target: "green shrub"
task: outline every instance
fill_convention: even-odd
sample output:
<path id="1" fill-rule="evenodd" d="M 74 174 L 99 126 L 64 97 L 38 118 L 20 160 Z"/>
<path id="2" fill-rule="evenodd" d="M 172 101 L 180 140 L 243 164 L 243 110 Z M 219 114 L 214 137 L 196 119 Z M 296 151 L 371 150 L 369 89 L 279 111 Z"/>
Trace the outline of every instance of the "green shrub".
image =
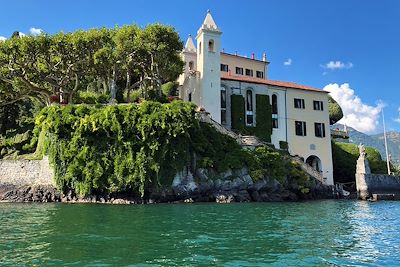
<path id="1" fill-rule="evenodd" d="M 175 81 L 171 82 L 168 82 L 164 84 L 163 84 L 161 88 L 164 95 L 168 97 L 169 96 L 176 96 L 177 94 L 178 83 Z"/>
<path id="2" fill-rule="evenodd" d="M 85 91 L 83 92 L 79 92 L 75 95 L 74 100 L 73 102 L 79 104 L 107 104 L 110 100 L 110 95 L 108 94 L 97 93 L 89 91 Z"/>
<path id="3" fill-rule="evenodd" d="M 288 142 L 284 141 L 279 141 L 280 150 L 281 149 L 288 150 L 289 146 L 288 148 Z"/>
<path id="4" fill-rule="evenodd" d="M 356 165 L 357 160 L 359 156 L 359 149 L 357 145 L 349 143 L 342 143 L 332 142 L 333 169 L 335 182 L 351 182 L 355 181 Z M 375 149 L 371 147 L 366 147 L 367 158 L 369 161 L 372 174 L 373 173 L 387 173 L 386 164 L 382 159 L 380 153 Z"/>

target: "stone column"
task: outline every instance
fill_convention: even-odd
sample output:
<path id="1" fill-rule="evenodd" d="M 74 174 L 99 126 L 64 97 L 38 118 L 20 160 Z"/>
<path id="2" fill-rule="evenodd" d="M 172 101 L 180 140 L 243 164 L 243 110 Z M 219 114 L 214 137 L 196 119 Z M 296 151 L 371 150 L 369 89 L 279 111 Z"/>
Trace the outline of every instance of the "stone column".
<path id="1" fill-rule="evenodd" d="M 360 155 L 357 161 L 355 179 L 356 177 L 356 183 L 357 195 L 359 199 L 365 200 L 369 198 L 370 194 L 367 182 L 366 181 L 366 176 L 370 175 L 371 173 L 368 160 L 367 161 L 364 145 L 360 144 L 359 147 Z"/>

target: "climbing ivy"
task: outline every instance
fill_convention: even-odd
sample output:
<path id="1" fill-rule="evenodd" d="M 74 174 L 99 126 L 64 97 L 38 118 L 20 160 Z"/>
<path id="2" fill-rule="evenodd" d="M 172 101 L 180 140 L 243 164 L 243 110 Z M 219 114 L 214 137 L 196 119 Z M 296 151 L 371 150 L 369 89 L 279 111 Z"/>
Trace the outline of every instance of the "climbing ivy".
<path id="1" fill-rule="evenodd" d="M 245 126 L 245 106 L 244 97 L 241 95 L 231 95 L 231 100 L 232 129 L 238 133 L 254 135 L 258 137 L 262 140 L 267 142 L 271 142 L 272 126 L 271 107 L 268 95 L 264 95 L 256 94 L 256 127 Z"/>
<path id="2" fill-rule="evenodd" d="M 256 97 L 256 124 L 255 135 L 264 141 L 269 142 L 271 141 L 272 129 L 272 113 L 271 106 L 268 95 L 263 95 L 257 94 Z"/>
<path id="3" fill-rule="evenodd" d="M 245 104 L 244 99 L 242 95 L 231 95 L 231 125 L 232 129 L 239 132 L 243 132 L 245 128 Z"/>
<path id="4" fill-rule="evenodd" d="M 40 133 L 46 134 L 43 153 L 47 153 L 55 170 L 55 179 L 58 186 L 64 191 L 72 189 L 81 195 L 96 193 L 111 193 L 124 191 L 141 193 L 142 197 L 148 188 L 171 183 L 173 176 L 185 166 L 189 165 L 193 154 L 196 154 L 198 159 L 219 171 L 223 171 L 229 168 L 240 168 L 245 166 L 244 152 L 235 140 L 218 132 L 208 124 L 200 123 L 196 118 L 193 104 L 177 101 L 167 104 L 147 101 L 139 105 L 91 106 L 87 105 L 71 106 L 53 106 L 43 109 L 36 119 L 35 136 L 31 142 L 38 142 Z"/>

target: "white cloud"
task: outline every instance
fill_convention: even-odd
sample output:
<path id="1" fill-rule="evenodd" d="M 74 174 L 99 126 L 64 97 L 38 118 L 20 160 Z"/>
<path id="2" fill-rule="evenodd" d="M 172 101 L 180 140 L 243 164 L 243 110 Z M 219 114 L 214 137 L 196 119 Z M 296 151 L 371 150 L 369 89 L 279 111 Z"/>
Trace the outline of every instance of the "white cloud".
<path id="1" fill-rule="evenodd" d="M 368 133 L 375 133 L 379 124 L 380 113 L 384 105 L 380 100 L 375 106 L 371 106 L 364 103 L 362 101 L 358 96 L 354 94 L 354 90 L 350 88 L 349 84 L 345 83 L 339 86 L 340 85 L 336 84 L 328 84 L 322 90 L 329 91 L 332 98 L 336 100 L 341 107 L 343 111 L 343 118 L 337 123 L 345 124 L 348 126 L 352 127 L 361 132 Z"/>
<path id="2" fill-rule="evenodd" d="M 19 36 L 22 37 L 26 36 L 26 34 L 22 32 L 19 32 Z"/>
<path id="3" fill-rule="evenodd" d="M 400 123 L 400 106 L 398 109 L 399 114 L 397 118 L 393 118 L 393 122 L 394 121 L 398 123 Z"/>
<path id="4" fill-rule="evenodd" d="M 29 30 L 32 35 L 38 35 L 44 32 L 43 31 L 43 30 L 39 28 L 37 28 L 31 27 L 30 30 Z"/>
<path id="5" fill-rule="evenodd" d="M 3 36 L 0 36 L 0 41 L 5 41 L 7 38 Z"/>
<path id="6" fill-rule="evenodd" d="M 289 58 L 285 61 L 284 62 L 283 64 L 286 66 L 288 66 L 292 65 L 292 60 L 293 59 Z"/>
<path id="7" fill-rule="evenodd" d="M 350 62 L 346 63 L 339 61 L 331 61 L 323 65 L 321 65 L 322 68 L 332 70 L 349 69 L 353 67 L 353 63 Z"/>

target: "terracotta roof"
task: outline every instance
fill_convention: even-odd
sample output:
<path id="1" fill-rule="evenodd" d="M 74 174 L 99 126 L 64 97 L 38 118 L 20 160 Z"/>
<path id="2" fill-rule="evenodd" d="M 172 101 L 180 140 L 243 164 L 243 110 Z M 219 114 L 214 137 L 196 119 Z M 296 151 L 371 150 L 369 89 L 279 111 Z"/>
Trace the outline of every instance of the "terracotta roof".
<path id="1" fill-rule="evenodd" d="M 325 93 L 329 93 L 329 92 L 319 89 L 291 82 L 279 81 L 263 79 L 264 78 L 258 78 L 246 76 L 242 76 L 230 75 L 227 73 L 221 72 L 221 79 L 225 80 L 229 80 L 245 82 L 251 83 L 262 84 L 281 87 L 311 91 Z"/>

